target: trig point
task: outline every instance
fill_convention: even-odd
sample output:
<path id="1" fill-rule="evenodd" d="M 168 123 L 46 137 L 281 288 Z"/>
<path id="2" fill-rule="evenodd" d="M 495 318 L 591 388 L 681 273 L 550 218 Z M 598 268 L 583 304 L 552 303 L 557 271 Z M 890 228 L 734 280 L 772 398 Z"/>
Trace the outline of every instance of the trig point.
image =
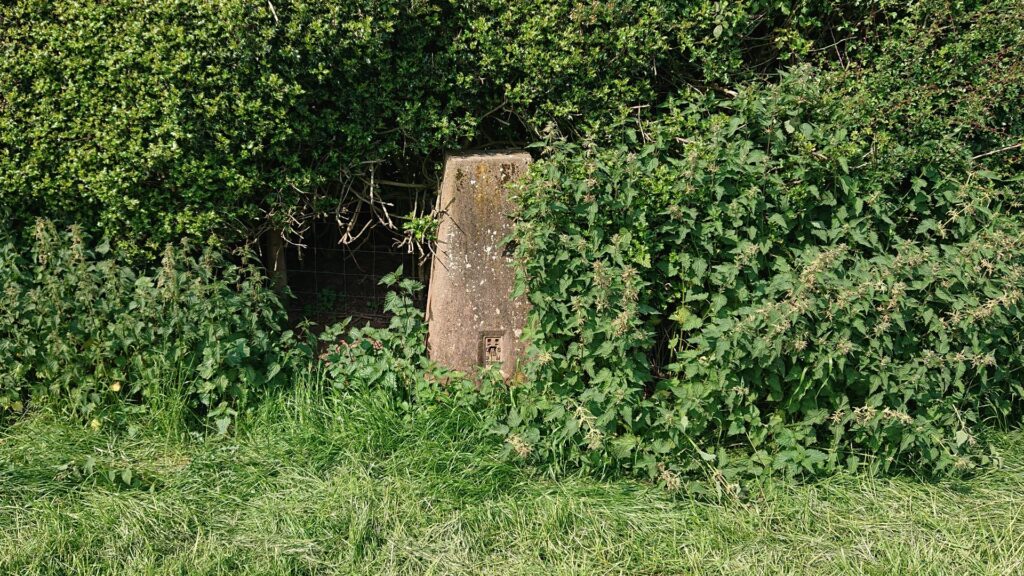
<path id="1" fill-rule="evenodd" d="M 527 309 L 525 298 L 510 300 L 514 277 L 510 254 L 501 243 L 511 231 L 512 225 L 508 215 L 512 209 L 506 184 L 526 174 L 531 156 L 524 152 L 498 152 L 466 155 L 452 155 L 447 158 L 439 198 L 441 212 L 436 253 L 432 264 L 426 316 L 429 326 L 428 342 L 431 358 L 444 366 L 472 374 L 480 366 L 499 364 L 503 377 L 511 377 L 524 346 L 520 339 Z"/>

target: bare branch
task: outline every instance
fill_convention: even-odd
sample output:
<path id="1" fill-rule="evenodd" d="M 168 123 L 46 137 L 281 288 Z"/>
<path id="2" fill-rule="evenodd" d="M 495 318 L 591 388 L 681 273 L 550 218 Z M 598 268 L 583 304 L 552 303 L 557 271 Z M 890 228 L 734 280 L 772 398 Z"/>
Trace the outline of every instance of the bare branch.
<path id="1" fill-rule="evenodd" d="M 1020 148 L 1024 146 L 1024 142 L 1023 142 L 1007 146 L 997 149 L 986 152 L 972 157 L 972 160 L 976 160 L 997 154 L 1008 151 Z"/>

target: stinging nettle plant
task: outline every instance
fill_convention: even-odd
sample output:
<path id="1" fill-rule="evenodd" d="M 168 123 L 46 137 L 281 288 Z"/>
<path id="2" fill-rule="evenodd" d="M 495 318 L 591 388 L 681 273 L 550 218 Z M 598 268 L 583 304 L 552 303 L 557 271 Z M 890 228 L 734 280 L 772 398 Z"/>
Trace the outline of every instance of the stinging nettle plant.
<path id="1" fill-rule="evenodd" d="M 728 100 L 690 94 L 655 122 L 624 124 L 619 145 L 553 144 L 520 191 L 516 233 L 520 288 L 533 304 L 528 333 L 534 363 L 528 382 L 511 390 L 506 415 L 494 427 L 534 461 L 605 471 L 627 469 L 678 489 L 683 477 L 707 473 L 721 492 L 737 492 L 737 477 L 767 472 L 803 476 L 841 469 L 911 470 L 942 475 L 992 461 L 984 437 L 985 423 L 1012 423 L 1019 416 L 1024 372 L 1021 338 L 1024 325 L 1024 223 L 1021 216 L 1022 181 L 1011 166 L 972 162 L 978 143 L 949 132 L 927 146 L 942 152 L 923 155 L 906 129 L 893 125 L 902 118 L 911 126 L 917 109 L 875 111 L 853 107 L 844 76 L 799 67 L 784 75 L 778 87 L 752 86 Z"/>
<path id="2" fill-rule="evenodd" d="M 248 407 L 261 391 L 287 380 L 297 362 L 306 356 L 286 326 L 285 312 L 251 257 L 242 253 L 237 264 L 213 251 L 167 246 L 158 269 L 139 272 L 119 261 L 106 240 L 93 247 L 90 238 L 78 228 L 59 233 L 51 222 L 39 220 L 34 227 L 32 245 L 25 255 L 5 241 L 0 248 L 0 360 L 6 368 L 0 376 L 0 415 L 9 416 L 25 410 L 31 403 L 48 404 L 85 418 L 115 417 L 119 409 L 146 410 L 147 400 L 169 394 L 181 397 L 194 415 L 223 433 L 237 414 Z"/>

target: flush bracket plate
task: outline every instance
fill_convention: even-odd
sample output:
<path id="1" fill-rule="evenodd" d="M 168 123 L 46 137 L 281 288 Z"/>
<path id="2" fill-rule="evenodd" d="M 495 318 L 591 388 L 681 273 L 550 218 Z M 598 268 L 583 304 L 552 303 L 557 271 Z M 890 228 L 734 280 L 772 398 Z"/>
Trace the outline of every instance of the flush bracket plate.
<path id="1" fill-rule="evenodd" d="M 505 332 L 500 330 L 486 330 L 479 333 L 479 345 L 478 364 L 484 366 L 491 365 L 497 363 L 503 363 L 505 356 Z"/>

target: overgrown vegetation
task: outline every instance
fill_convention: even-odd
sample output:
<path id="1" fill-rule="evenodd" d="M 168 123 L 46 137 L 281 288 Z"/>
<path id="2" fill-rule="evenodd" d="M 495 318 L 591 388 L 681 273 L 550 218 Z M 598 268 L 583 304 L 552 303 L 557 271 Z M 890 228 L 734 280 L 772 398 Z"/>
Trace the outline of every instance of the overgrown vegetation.
<path id="1" fill-rule="evenodd" d="M 799 2 L 472 0 L 450 2 L 166 0 L 144 3 L 15 0 L 0 11 L 0 310 L 0 571 L 22 573 L 426 573 L 898 572 L 911 573 L 1020 572 L 1021 459 L 1019 426 L 1024 390 L 1024 110 L 1024 5 L 1014 0 Z M 459 375 L 429 362 L 416 281 L 388 275 L 390 326 L 289 327 L 280 302 L 250 252 L 230 249 L 270 229 L 300 236 L 310 218 L 334 216 L 343 229 L 358 218 L 382 217 L 394 195 L 430 189 L 442 150 L 533 143 L 538 160 L 519 188 L 514 241 L 520 293 L 531 300 L 528 362 L 506 383 L 495 371 Z M 436 234 L 437 213 L 410 214 L 402 228 L 417 247 Z"/>
<path id="2" fill-rule="evenodd" d="M 480 119 L 443 131 L 440 127 L 499 97 L 538 137 L 548 123 L 541 159 L 520 192 L 516 239 L 521 288 L 531 300 L 532 363 L 512 387 L 482 385 L 475 392 L 425 359 L 423 318 L 411 302 L 416 283 L 403 280 L 385 306 L 395 317 L 389 330 L 338 325 L 323 331 L 320 350 L 282 330 L 282 311 L 244 256 L 240 266 L 175 248 L 165 252 L 163 266 L 138 276 L 103 255 L 93 258 L 80 231 L 61 241 L 49 225 L 36 226 L 33 253 L 22 261 L 6 247 L 4 285 L 3 407 L 8 414 L 52 396 L 82 416 L 144 395 L 164 380 L 181 382 L 183 402 L 224 431 L 251 395 L 321 360 L 338 390 L 388 389 L 405 411 L 452 400 L 480 411 L 511 450 L 551 470 L 630 471 L 666 485 L 737 490 L 739 478 L 766 472 L 799 475 L 860 468 L 944 474 L 991 463 L 985 425 L 1005 426 L 1020 417 L 1022 342 L 1021 111 L 1015 104 L 1024 92 L 1024 24 L 1020 3 L 998 0 L 965 6 L 924 2 L 876 12 L 873 3 L 841 12 L 790 11 L 785 23 L 773 14 L 786 6 L 755 3 L 717 12 L 640 2 L 630 11 L 552 2 L 516 2 L 492 20 L 496 5 L 331 7 L 315 2 L 253 8 L 227 2 L 220 17 L 197 19 L 197 32 L 138 48 L 122 28 L 150 17 L 177 27 L 209 6 L 158 2 L 140 11 L 115 4 L 78 6 L 19 4 L 9 12 L 8 48 L 30 44 L 37 48 L 12 54 L 4 73 L 25 72 L 6 97 L 10 114 L 41 114 L 49 105 L 71 123 L 105 113 L 135 80 L 120 71 L 117 83 L 75 83 L 84 92 L 54 93 L 36 75 L 117 32 L 116 62 L 146 63 L 145 53 L 176 54 L 184 68 L 139 71 L 136 81 L 190 82 L 171 114 L 155 114 L 174 149 L 179 127 L 194 145 L 164 159 L 181 175 L 164 174 L 132 194 L 54 170 L 77 152 L 31 145 L 19 131 L 8 132 L 7 190 L 34 200 L 12 205 L 16 223 L 38 210 L 84 218 L 108 210 L 118 218 L 99 225 L 185 236 L 256 209 L 291 211 L 314 196 L 264 199 L 264 192 L 318 188 L 374 150 L 390 158 L 402 147 L 419 156 L 473 134 Z M 409 64 L 428 53 L 451 94 L 438 109 L 434 84 L 402 66 L 373 99 L 337 84 L 354 79 L 388 56 Z M 304 155 L 280 157 L 343 136 L 363 144 L 338 148 L 308 166 Z M 82 189 L 113 199 L 55 211 L 55 197 Z M 398 88 L 425 91 L 415 114 L 395 108 Z M 774 63 L 806 62 L 765 77 L 750 66 L 755 54 Z M 814 51 L 826 31 L 848 33 L 831 58 Z M 126 145 L 116 130 L 107 145 L 129 154 L 157 151 L 152 144 Z M 590 33 L 565 35 L 552 24 L 557 13 Z M 145 246 L 126 234 L 119 255 L 127 263 Z M 70 33 L 79 39 L 55 60 L 42 57 Z M 97 61 L 86 57 L 61 75 L 95 73 Z M 104 159 L 132 171 L 148 165 L 137 157 Z M 751 34 L 771 36 L 773 48 L 749 49 Z M 600 68 L 595 61 L 612 46 L 620 57 Z M 188 56 L 201 48 L 210 60 L 199 69 Z M 110 177 L 100 164 L 79 166 L 89 174 Z M 209 220 L 190 208 L 197 201 L 217 216 Z M 197 97 L 208 89 L 221 95 L 203 106 Z M 464 78 L 470 60 L 483 83 Z M 700 77 L 701 83 L 670 86 L 675 79 Z M 160 222 L 140 220 L 125 201 Z M 80 140 L 63 138 L 50 144 L 79 147 Z M 27 118 L 10 116 L 7 128 L 22 126 Z M 97 23 L 95 36 L 79 35 L 88 23 Z M 52 27 L 31 28 L 45 13 Z M 167 218 L 199 218 L 179 227 Z M 230 126 L 259 132 L 241 138 Z M 239 57 L 251 68 L 227 66 Z M 337 57 L 352 66 L 330 68 Z"/>
<path id="3" fill-rule="evenodd" d="M 566 461 L 594 470 L 623 466 L 672 486 L 702 470 L 738 491 L 731 479 L 750 472 L 818 473 L 842 467 L 946 473 L 990 462 L 984 425 L 1019 422 L 1024 352 L 1024 226 L 1019 148 L 1023 127 L 1017 105 L 1024 86 L 1024 26 L 1020 3 L 994 3 L 971 13 L 916 13 L 881 49 L 877 65 L 863 70 L 793 68 L 775 85 L 750 84 L 728 99 L 692 91 L 668 106 L 657 121 L 623 123 L 621 139 L 554 145 L 521 192 L 517 234 L 521 287 L 533 304 L 531 333 L 535 363 L 525 386 L 514 387 L 508 434 L 540 461 Z"/>
<path id="4" fill-rule="evenodd" d="M 59 233 L 51 222 L 40 220 L 33 229 L 34 243 L 24 256 L 9 242 L 0 243 L 0 365 L 0 418 L 7 419 L 39 403 L 99 423 L 101 416 L 143 409 L 168 410 L 182 418 L 198 417 L 225 432 L 235 415 L 267 388 L 291 380 L 291 371 L 309 356 L 286 328 L 283 308 L 265 283 L 263 272 L 243 253 L 239 265 L 210 250 L 166 247 L 160 268 L 139 274 L 114 256 L 107 241 L 94 244 L 79 228 Z M 174 400 L 170 405 L 152 404 L 150 397 Z"/>

